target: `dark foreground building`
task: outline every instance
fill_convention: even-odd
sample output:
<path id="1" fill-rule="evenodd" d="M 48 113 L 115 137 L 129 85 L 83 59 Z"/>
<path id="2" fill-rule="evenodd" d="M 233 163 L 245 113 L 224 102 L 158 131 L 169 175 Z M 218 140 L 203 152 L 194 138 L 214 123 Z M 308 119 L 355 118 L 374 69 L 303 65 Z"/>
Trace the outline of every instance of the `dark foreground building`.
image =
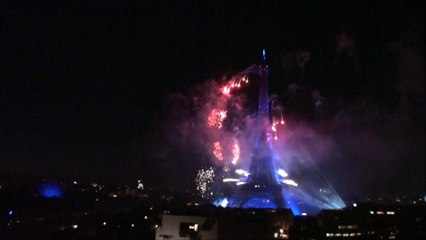
<path id="1" fill-rule="evenodd" d="M 249 240 L 252 239 L 288 239 L 290 226 L 292 225 L 293 215 L 290 209 L 285 209 L 278 210 L 272 209 L 224 209 L 218 208 L 212 211 L 204 213 L 203 216 L 177 215 L 162 214 L 162 222 L 156 231 L 156 240 L 173 239 L 243 239 Z"/>
<path id="2" fill-rule="evenodd" d="M 162 221 L 156 231 L 156 240 L 173 239 L 287 239 L 295 239 L 299 240 L 306 239 L 426 239 L 425 222 L 426 210 L 424 202 L 416 205 L 406 206 L 387 206 L 371 204 L 359 204 L 355 207 L 338 210 L 324 210 L 316 216 L 293 216 L 291 210 L 287 209 L 278 210 L 272 209 L 232 209 L 212 208 L 207 212 L 201 208 L 195 212 L 188 212 L 174 215 L 168 214 L 162 215 Z"/>

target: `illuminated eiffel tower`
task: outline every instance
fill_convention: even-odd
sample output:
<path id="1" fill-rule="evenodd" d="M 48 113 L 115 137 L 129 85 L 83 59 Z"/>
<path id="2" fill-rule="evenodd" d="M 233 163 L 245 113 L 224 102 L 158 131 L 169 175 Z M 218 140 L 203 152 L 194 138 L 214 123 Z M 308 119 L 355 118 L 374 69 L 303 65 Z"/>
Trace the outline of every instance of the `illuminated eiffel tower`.
<path id="1" fill-rule="evenodd" d="M 256 136 L 251 158 L 251 164 L 248 177 L 246 183 L 240 186 L 235 201 L 236 206 L 246 208 L 250 207 L 257 208 L 285 208 L 284 199 L 282 193 L 282 187 L 277 178 L 273 158 L 271 142 L 272 138 L 270 122 L 270 117 L 268 95 L 268 80 L 269 68 L 266 62 L 265 50 L 263 50 L 263 63 L 258 67 L 259 75 L 259 95 L 258 110 L 256 132 Z"/>

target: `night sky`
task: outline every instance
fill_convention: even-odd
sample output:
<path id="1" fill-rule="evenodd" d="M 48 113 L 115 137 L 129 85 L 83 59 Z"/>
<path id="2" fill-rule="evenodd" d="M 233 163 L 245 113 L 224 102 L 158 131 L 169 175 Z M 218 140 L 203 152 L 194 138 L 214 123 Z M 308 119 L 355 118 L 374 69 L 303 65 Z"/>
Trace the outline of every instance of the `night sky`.
<path id="1" fill-rule="evenodd" d="M 0 7 L 0 176 L 17 176 L 76 177 L 89 180 L 98 179 L 113 182 L 123 182 L 141 177 L 152 184 L 168 184 L 162 176 L 172 169 L 179 172 L 186 182 L 192 181 L 194 175 L 172 164 L 164 165 L 167 159 L 153 159 L 151 151 L 163 143 L 160 135 L 164 133 L 161 119 L 167 109 L 164 99 L 173 92 L 180 92 L 219 74 L 239 70 L 258 62 L 262 48 L 266 48 L 271 58 L 291 50 L 304 49 L 312 53 L 311 70 L 319 76 L 327 76 L 325 59 L 332 59 L 336 46 L 336 36 L 343 30 L 349 31 L 357 41 L 359 56 L 367 81 L 375 81 L 379 84 L 365 84 L 365 92 L 383 97 L 371 100 L 392 110 L 398 106 L 398 88 L 403 78 L 397 68 L 411 63 L 390 60 L 392 45 L 418 35 L 424 40 L 424 4 L 417 2 L 364 1 L 277 2 L 262 2 L 246 1 L 230 3 L 172 2 L 149 3 L 81 1 L 64 4 L 58 3 L 2 2 Z M 414 162 L 424 169 L 424 145 L 424 132 L 415 138 L 408 134 L 405 139 L 416 144 Z M 415 97 L 423 109 L 420 119 L 406 123 L 420 125 L 419 131 L 424 130 L 424 84 L 413 83 L 420 93 Z M 424 82 L 424 65 L 419 68 L 409 68 L 409 78 L 419 76 Z M 408 40 L 424 64 L 424 43 L 417 45 Z"/>

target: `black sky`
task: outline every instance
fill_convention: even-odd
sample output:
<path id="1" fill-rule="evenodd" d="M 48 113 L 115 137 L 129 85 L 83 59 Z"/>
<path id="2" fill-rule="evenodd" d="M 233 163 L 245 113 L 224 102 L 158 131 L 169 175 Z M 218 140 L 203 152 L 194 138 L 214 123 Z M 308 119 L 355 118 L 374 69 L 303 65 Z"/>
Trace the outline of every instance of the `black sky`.
<path id="1" fill-rule="evenodd" d="M 396 40 L 418 22 L 424 25 L 423 4 L 415 2 L 361 1 L 263 2 L 246 1 L 229 3 L 178 2 L 174 1 L 145 3 L 81 1 L 64 3 L 30 2 L 1 2 L 0 11 L 0 175 L 63 175 L 116 180 L 133 178 L 146 175 L 156 165 L 143 153 L 159 142 L 154 143 L 148 140 L 160 127 L 155 116 L 162 107 L 162 100 L 168 93 L 178 91 L 200 82 L 217 73 L 241 69 L 257 62 L 262 48 L 267 48 L 271 56 L 282 54 L 285 50 L 306 49 L 317 55 L 333 51 L 335 47 L 335 37 L 342 29 L 350 30 L 357 39 L 366 59 L 377 65 L 384 59 L 375 59 L 377 50 Z"/>

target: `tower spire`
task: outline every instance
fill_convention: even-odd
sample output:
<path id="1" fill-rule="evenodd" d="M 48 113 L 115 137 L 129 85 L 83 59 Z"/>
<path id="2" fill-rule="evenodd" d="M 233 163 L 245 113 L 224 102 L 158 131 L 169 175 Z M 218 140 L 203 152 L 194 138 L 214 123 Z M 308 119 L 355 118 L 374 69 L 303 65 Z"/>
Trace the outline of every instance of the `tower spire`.
<path id="1" fill-rule="evenodd" d="M 282 194 L 282 187 L 277 180 L 273 158 L 271 142 L 271 135 L 269 115 L 268 82 L 269 68 L 266 62 L 266 52 L 263 48 L 262 55 L 263 62 L 258 66 L 259 82 L 259 93 L 258 110 L 255 142 L 253 149 L 249 176 L 246 184 L 242 185 L 238 192 L 237 203 L 240 207 L 249 207 L 268 208 L 272 207 L 279 208 L 284 208 L 284 200 Z M 256 204 L 251 204 L 253 199 L 256 199 Z M 259 204 L 259 199 L 262 199 Z"/>
<path id="2" fill-rule="evenodd" d="M 255 150 L 262 148 L 269 148 L 271 151 L 271 137 L 269 115 L 269 107 L 268 86 L 269 67 L 266 63 L 266 52 L 264 48 L 262 53 L 263 61 L 261 65 L 260 63 L 259 70 L 259 92 L 258 107 L 257 126 L 257 130 L 255 144 Z M 264 145 L 266 146 L 259 146 Z"/>

